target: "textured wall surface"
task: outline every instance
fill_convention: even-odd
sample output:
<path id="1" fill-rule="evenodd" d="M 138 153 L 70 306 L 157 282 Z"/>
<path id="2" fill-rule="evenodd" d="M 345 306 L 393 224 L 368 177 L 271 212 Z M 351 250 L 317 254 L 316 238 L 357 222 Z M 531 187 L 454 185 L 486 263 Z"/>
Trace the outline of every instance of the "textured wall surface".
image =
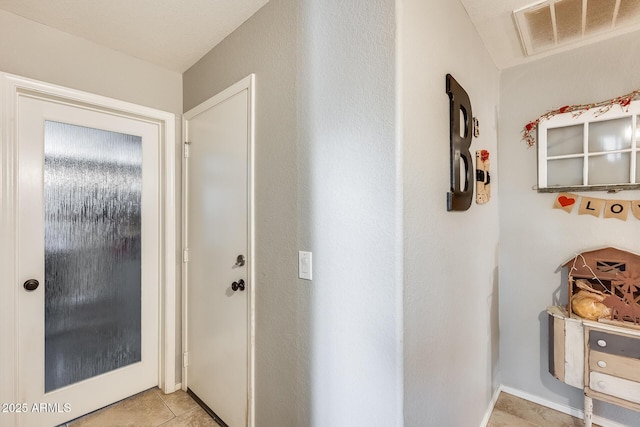
<path id="1" fill-rule="evenodd" d="M 406 426 L 479 426 L 497 385 L 498 357 L 498 181 L 501 171 L 497 163 L 497 107 L 499 99 L 499 75 L 460 2 L 405 0 L 402 4 L 400 24 L 402 105 L 404 204 L 404 409 Z M 478 205 L 474 202 L 467 212 L 446 212 L 446 194 L 449 189 L 449 99 L 445 91 L 445 75 L 450 72 L 470 96 L 473 114 L 480 120 L 480 137 L 473 139 L 470 150 L 487 149 L 491 152 L 492 198 L 488 204 Z"/>
<path id="2" fill-rule="evenodd" d="M 369 425 L 396 425 L 401 408 L 397 401 L 399 394 L 399 320 L 397 263 L 399 258 L 396 209 L 397 185 L 395 126 L 395 27 L 394 0 L 358 0 L 346 2 L 339 0 L 301 1 L 299 80 L 299 199 L 301 206 L 300 243 L 314 252 L 317 273 L 306 302 L 308 308 L 309 386 L 312 425 L 364 426 Z"/>
<path id="3" fill-rule="evenodd" d="M 298 317 L 305 315 L 299 309 L 309 285 L 297 280 L 297 257 L 298 215 L 297 182 L 296 66 L 297 2 L 289 0 L 272 0 L 184 74 L 184 106 L 185 112 L 249 74 L 255 73 L 256 122 L 255 158 L 256 266 L 256 425 L 297 426 L 297 409 L 306 407 L 305 396 L 298 391 L 307 381 L 308 374 L 298 364 L 306 342 L 305 330 L 298 330 Z"/>
<path id="4" fill-rule="evenodd" d="M 547 318 L 545 312 L 547 306 L 567 303 L 566 275 L 557 271 L 558 267 L 579 252 L 604 246 L 613 246 L 639 253 L 640 221 L 632 217 L 626 222 L 567 213 L 551 209 L 555 194 L 539 194 L 531 188 L 537 183 L 536 148 L 528 149 L 521 139 L 521 131 L 524 125 L 549 110 L 563 106 L 601 101 L 625 94 L 640 87 L 640 40 L 637 35 L 627 35 L 503 71 L 501 79 L 500 126 L 500 174 L 498 178 L 500 186 L 500 350 L 502 380 L 504 384 L 555 403 L 582 409 L 582 392 L 558 381 L 547 372 Z M 639 425 L 637 414 L 597 402 L 594 406 L 594 413 L 626 425 Z M 601 198 L 639 199 L 640 191 L 624 191 L 615 195 L 602 192 L 580 193 Z"/>
<path id="5" fill-rule="evenodd" d="M 256 266 L 257 320 L 256 403 L 257 425 L 301 426 L 340 425 L 393 425 L 399 417 L 398 334 L 396 259 L 396 184 L 394 122 L 394 12 L 392 0 L 350 2 L 273 0 L 184 74 L 185 111 L 250 73 L 256 73 Z M 297 250 L 313 250 L 314 281 L 297 280 Z"/>

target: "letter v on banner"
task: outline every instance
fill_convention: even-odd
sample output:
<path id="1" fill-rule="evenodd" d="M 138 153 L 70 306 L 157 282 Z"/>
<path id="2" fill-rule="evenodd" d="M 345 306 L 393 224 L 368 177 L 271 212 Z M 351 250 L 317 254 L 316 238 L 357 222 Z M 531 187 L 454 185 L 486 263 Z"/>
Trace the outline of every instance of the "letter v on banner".
<path id="1" fill-rule="evenodd" d="M 631 202 L 632 208 L 632 212 L 634 216 L 638 219 L 640 219 L 640 200 L 635 200 Z"/>
<path id="2" fill-rule="evenodd" d="M 472 141 L 472 111 L 469 97 L 466 92 L 451 75 L 446 74 L 446 91 L 450 100 L 450 175 L 451 191 L 447 193 L 447 211 L 461 211 L 468 210 L 472 203 L 475 180 L 473 162 L 469 149 Z M 461 162 L 464 167 L 464 183 L 461 182 Z"/>

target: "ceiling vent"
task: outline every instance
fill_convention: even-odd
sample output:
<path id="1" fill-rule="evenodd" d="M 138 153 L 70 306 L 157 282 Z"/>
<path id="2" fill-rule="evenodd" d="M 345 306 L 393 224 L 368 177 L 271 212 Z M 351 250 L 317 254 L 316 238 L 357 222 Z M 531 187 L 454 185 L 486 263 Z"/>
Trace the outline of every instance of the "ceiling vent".
<path id="1" fill-rule="evenodd" d="M 609 33 L 640 28 L 640 0 L 546 0 L 518 10 L 513 12 L 526 55 L 528 56 L 585 40 Z"/>

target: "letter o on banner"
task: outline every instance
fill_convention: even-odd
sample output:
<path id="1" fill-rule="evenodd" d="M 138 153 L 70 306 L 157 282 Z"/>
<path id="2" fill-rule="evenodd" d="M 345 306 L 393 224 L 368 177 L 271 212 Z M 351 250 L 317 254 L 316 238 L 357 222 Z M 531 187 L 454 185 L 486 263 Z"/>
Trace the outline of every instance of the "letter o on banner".
<path id="1" fill-rule="evenodd" d="M 631 205 L 630 201 L 614 200 L 607 200 L 605 205 L 604 218 L 613 218 L 625 221 L 627 220 L 628 214 L 631 209 Z"/>

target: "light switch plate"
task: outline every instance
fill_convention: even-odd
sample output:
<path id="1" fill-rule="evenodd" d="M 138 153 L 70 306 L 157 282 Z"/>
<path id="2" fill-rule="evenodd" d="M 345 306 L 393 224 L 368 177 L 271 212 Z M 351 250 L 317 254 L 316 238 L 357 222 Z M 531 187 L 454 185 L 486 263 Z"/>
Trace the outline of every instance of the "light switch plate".
<path id="1" fill-rule="evenodd" d="M 303 251 L 299 251 L 299 278 L 301 279 L 312 280 L 312 252 Z"/>

